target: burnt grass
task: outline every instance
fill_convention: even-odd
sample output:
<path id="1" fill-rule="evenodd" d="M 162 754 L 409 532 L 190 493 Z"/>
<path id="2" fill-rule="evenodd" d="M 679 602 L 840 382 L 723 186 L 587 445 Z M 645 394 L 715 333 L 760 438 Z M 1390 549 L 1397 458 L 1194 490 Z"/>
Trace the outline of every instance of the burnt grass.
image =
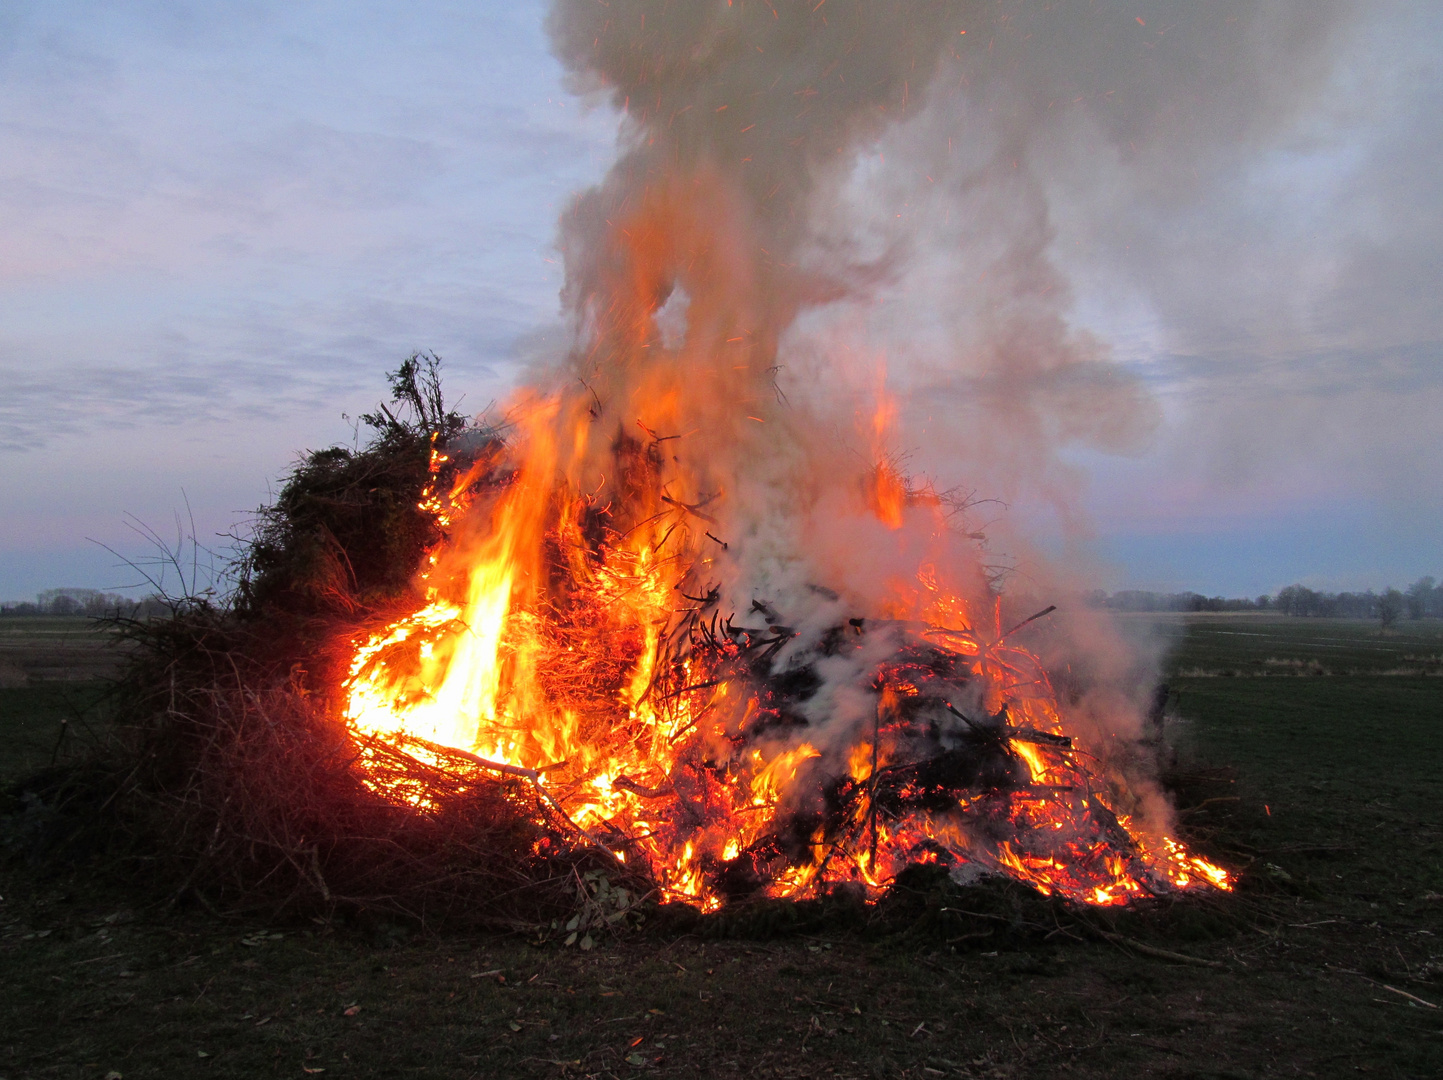
<path id="1" fill-rule="evenodd" d="M 1237 893 L 1225 898 L 1187 899 L 1122 913 L 1075 913 L 1010 885 L 961 890 L 924 872 L 912 875 L 884 903 L 868 909 L 844 896 L 809 905 L 765 904 L 706 919 L 666 909 L 584 951 L 548 927 L 507 936 L 464 934 L 375 918 L 276 923 L 183 905 L 92 858 L 26 858 L 24 837 L 44 828 L 44 806 L 6 801 L 0 897 L 0 1077 L 295 1076 L 1148 1077 L 1443 1076 L 1443 995 L 1443 680 L 1401 670 L 1277 678 L 1286 665 L 1262 665 L 1248 678 L 1258 623 L 1190 620 L 1174 654 L 1168 741 L 1178 753 L 1170 773 L 1190 839 L 1243 874 Z M 73 752 L 57 730 L 95 698 L 94 688 L 72 683 L 64 691 L 0 689 L 0 770 L 11 780 Z M 1338 623 L 1295 620 L 1277 629 L 1294 670 L 1336 653 Z M 1412 656 L 1438 655 L 1443 627 L 1425 620 L 1375 640 Z M 1357 626 L 1344 635 L 1365 655 L 1378 630 Z"/>

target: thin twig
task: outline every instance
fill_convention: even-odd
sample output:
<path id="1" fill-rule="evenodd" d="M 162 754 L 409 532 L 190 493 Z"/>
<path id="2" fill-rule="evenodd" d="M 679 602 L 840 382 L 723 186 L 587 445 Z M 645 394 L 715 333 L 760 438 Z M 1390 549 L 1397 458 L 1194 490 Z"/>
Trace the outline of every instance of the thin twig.
<path id="1" fill-rule="evenodd" d="M 591 833 L 575 822 L 545 787 L 542 774 L 535 770 L 491 760 L 457 748 L 439 746 L 417 739 L 418 743 L 437 753 L 462 758 L 486 770 L 520 777 L 529 781 L 543 800 L 573 829 L 596 847 L 615 859 L 614 853 Z"/>
<path id="2" fill-rule="evenodd" d="M 1143 955 L 1179 963 L 1218 969 L 1224 968 L 1225 964 L 1219 961 L 1208 960 L 1156 947 L 1113 933 L 1097 929 L 1096 933 L 1107 940 Z"/>
<path id="3" fill-rule="evenodd" d="M 999 643 L 1027 625 L 1049 614 L 1057 609 L 1057 605 L 1049 605 L 1048 607 L 1030 616 L 1011 628 L 997 639 L 997 643 Z"/>

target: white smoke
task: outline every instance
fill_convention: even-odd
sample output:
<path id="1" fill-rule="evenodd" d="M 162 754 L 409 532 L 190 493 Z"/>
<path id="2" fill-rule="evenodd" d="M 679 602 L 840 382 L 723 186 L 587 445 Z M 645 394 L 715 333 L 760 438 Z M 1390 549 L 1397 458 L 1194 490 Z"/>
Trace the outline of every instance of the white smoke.
<path id="1" fill-rule="evenodd" d="M 576 489 L 627 497 L 628 474 L 618 450 L 641 429 L 663 443 L 679 481 L 667 497 L 697 509 L 701 575 L 713 574 L 732 610 L 763 598 L 800 633 L 791 653 L 802 652 L 850 609 L 876 614 L 930 566 L 976 613 L 988 610 L 1000 569 L 1009 570 L 1005 620 L 1081 591 L 1085 569 L 1042 559 L 1009 517 L 986 510 L 991 549 L 967 535 L 980 525 L 976 507 L 941 530 L 935 500 L 919 500 L 896 521 L 880 521 L 859 496 L 867 481 L 902 463 L 949 489 L 1051 507 L 1069 537 L 1086 532 L 1078 495 L 1085 478 L 1062 457 L 1071 445 L 1126 453 L 1146 444 L 1160 414 L 1151 396 L 1076 319 L 1058 229 L 1093 205 L 1135 199 L 1139 213 L 1165 214 L 1187 204 L 1219 163 L 1272 137 L 1327 75 L 1331 43 L 1352 13 L 1343 0 L 1036 4 L 969 0 L 608 0 L 555 0 L 548 26 L 577 91 L 604 96 L 623 116 L 618 159 L 602 183 L 576 197 L 560 225 L 574 344 L 565 366 L 546 375 L 569 387 L 561 420 L 589 431 L 569 476 Z M 1074 673 L 1071 718 L 1095 746 L 1137 731 L 1139 678 L 1134 656 L 1102 619 L 1075 607 L 1058 615 L 1037 646 L 1051 666 Z M 858 659 L 827 671 L 808 738 L 845 747 L 876 708 Z"/>

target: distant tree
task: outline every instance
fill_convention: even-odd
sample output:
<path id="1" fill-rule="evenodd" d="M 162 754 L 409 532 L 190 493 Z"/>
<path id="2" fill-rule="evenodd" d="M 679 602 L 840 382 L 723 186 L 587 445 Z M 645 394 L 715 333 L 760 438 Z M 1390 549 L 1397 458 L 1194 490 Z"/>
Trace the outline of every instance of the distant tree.
<path id="1" fill-rule="evenodd" d="M 1410 586 L 1406 592 L 1406 602 L 1409 618 L 1414 620 L 1423 618 L 1432 612 L 1434 596 L 1438 591 L 1435 579 L 1431 576 L 1424 576 Z"/>
<path id="2" fill-rule="evenodd" d="M 1404 609 L 1404 595 L 1395 588 L 1389 588 L 1378 598 L 1376 608 L 1381 625 L 1385 629 L 1392 627 L 1401 615 Z"/>
<path id="3" fill-rule="evenodd" d="M 1209 597 L 1196 592 L 1163 593 L 1141 590 L 1124 590 L 1111 594 L 1098 590 L 1086 595 L 1085 602 L 1090 606 L 1125 612 L 1175 612 L 1179 613 L 1248 611 L 1267 607 L 1270 599 L 1265 597 L 1255 600 L 1248 598 Z"/>
<path id="4" fill-rule="evenodd" d="M 1320 614 L 1318 593 L 1299 584 L 1295 584 L 1279 591 L 1275 601 L 1275 608 L 1290 616 L 1310 616 Z"/>

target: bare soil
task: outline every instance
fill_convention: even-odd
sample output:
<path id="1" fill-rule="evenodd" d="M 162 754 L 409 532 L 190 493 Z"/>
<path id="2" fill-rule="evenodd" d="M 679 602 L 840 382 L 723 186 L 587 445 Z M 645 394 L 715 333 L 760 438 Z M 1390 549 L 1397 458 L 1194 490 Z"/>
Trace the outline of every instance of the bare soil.
<path id="1" fill-rule="evenodd" d="M 1217 617 L 1186 625 L 1169 682 L 1182 693 L 1170 725 L 1189 830 L 1245 873 L 1239 893 L 1221 903 L 1186 903 L 1097 924 L 1120 937 L 1103 940 L 1067 925 L 1053 933 L 949 941 L 944 934 L 874 933 L 838 925 L 721 939 L 719 926 L 680 933 L 659 919 L 586 952 L 526 937 L 474 937 L 376 922 L 282 925 L 171 906 L 142 880 L 117 881 L 92 864 L 4 862 L 0 884 L 0 1077 L 296 1076 L 777 1077 L 1437 1077 L 1443 1071 L 1443 681 L 1384 673 L 1286 678 L 1176 677 L 1177 670 L 1247 668 L 1252 640 L 1227 654 L 1228 634 L 1191 635 L 1192 628 L 1228 629 Z M 34 689 L 0 691 L 0 722 L 7 737 L 24 720 L 42 746 L 64 707 L 15 697 Z M 1269 655 L 1321 657 L 1295 641 Z"/>

